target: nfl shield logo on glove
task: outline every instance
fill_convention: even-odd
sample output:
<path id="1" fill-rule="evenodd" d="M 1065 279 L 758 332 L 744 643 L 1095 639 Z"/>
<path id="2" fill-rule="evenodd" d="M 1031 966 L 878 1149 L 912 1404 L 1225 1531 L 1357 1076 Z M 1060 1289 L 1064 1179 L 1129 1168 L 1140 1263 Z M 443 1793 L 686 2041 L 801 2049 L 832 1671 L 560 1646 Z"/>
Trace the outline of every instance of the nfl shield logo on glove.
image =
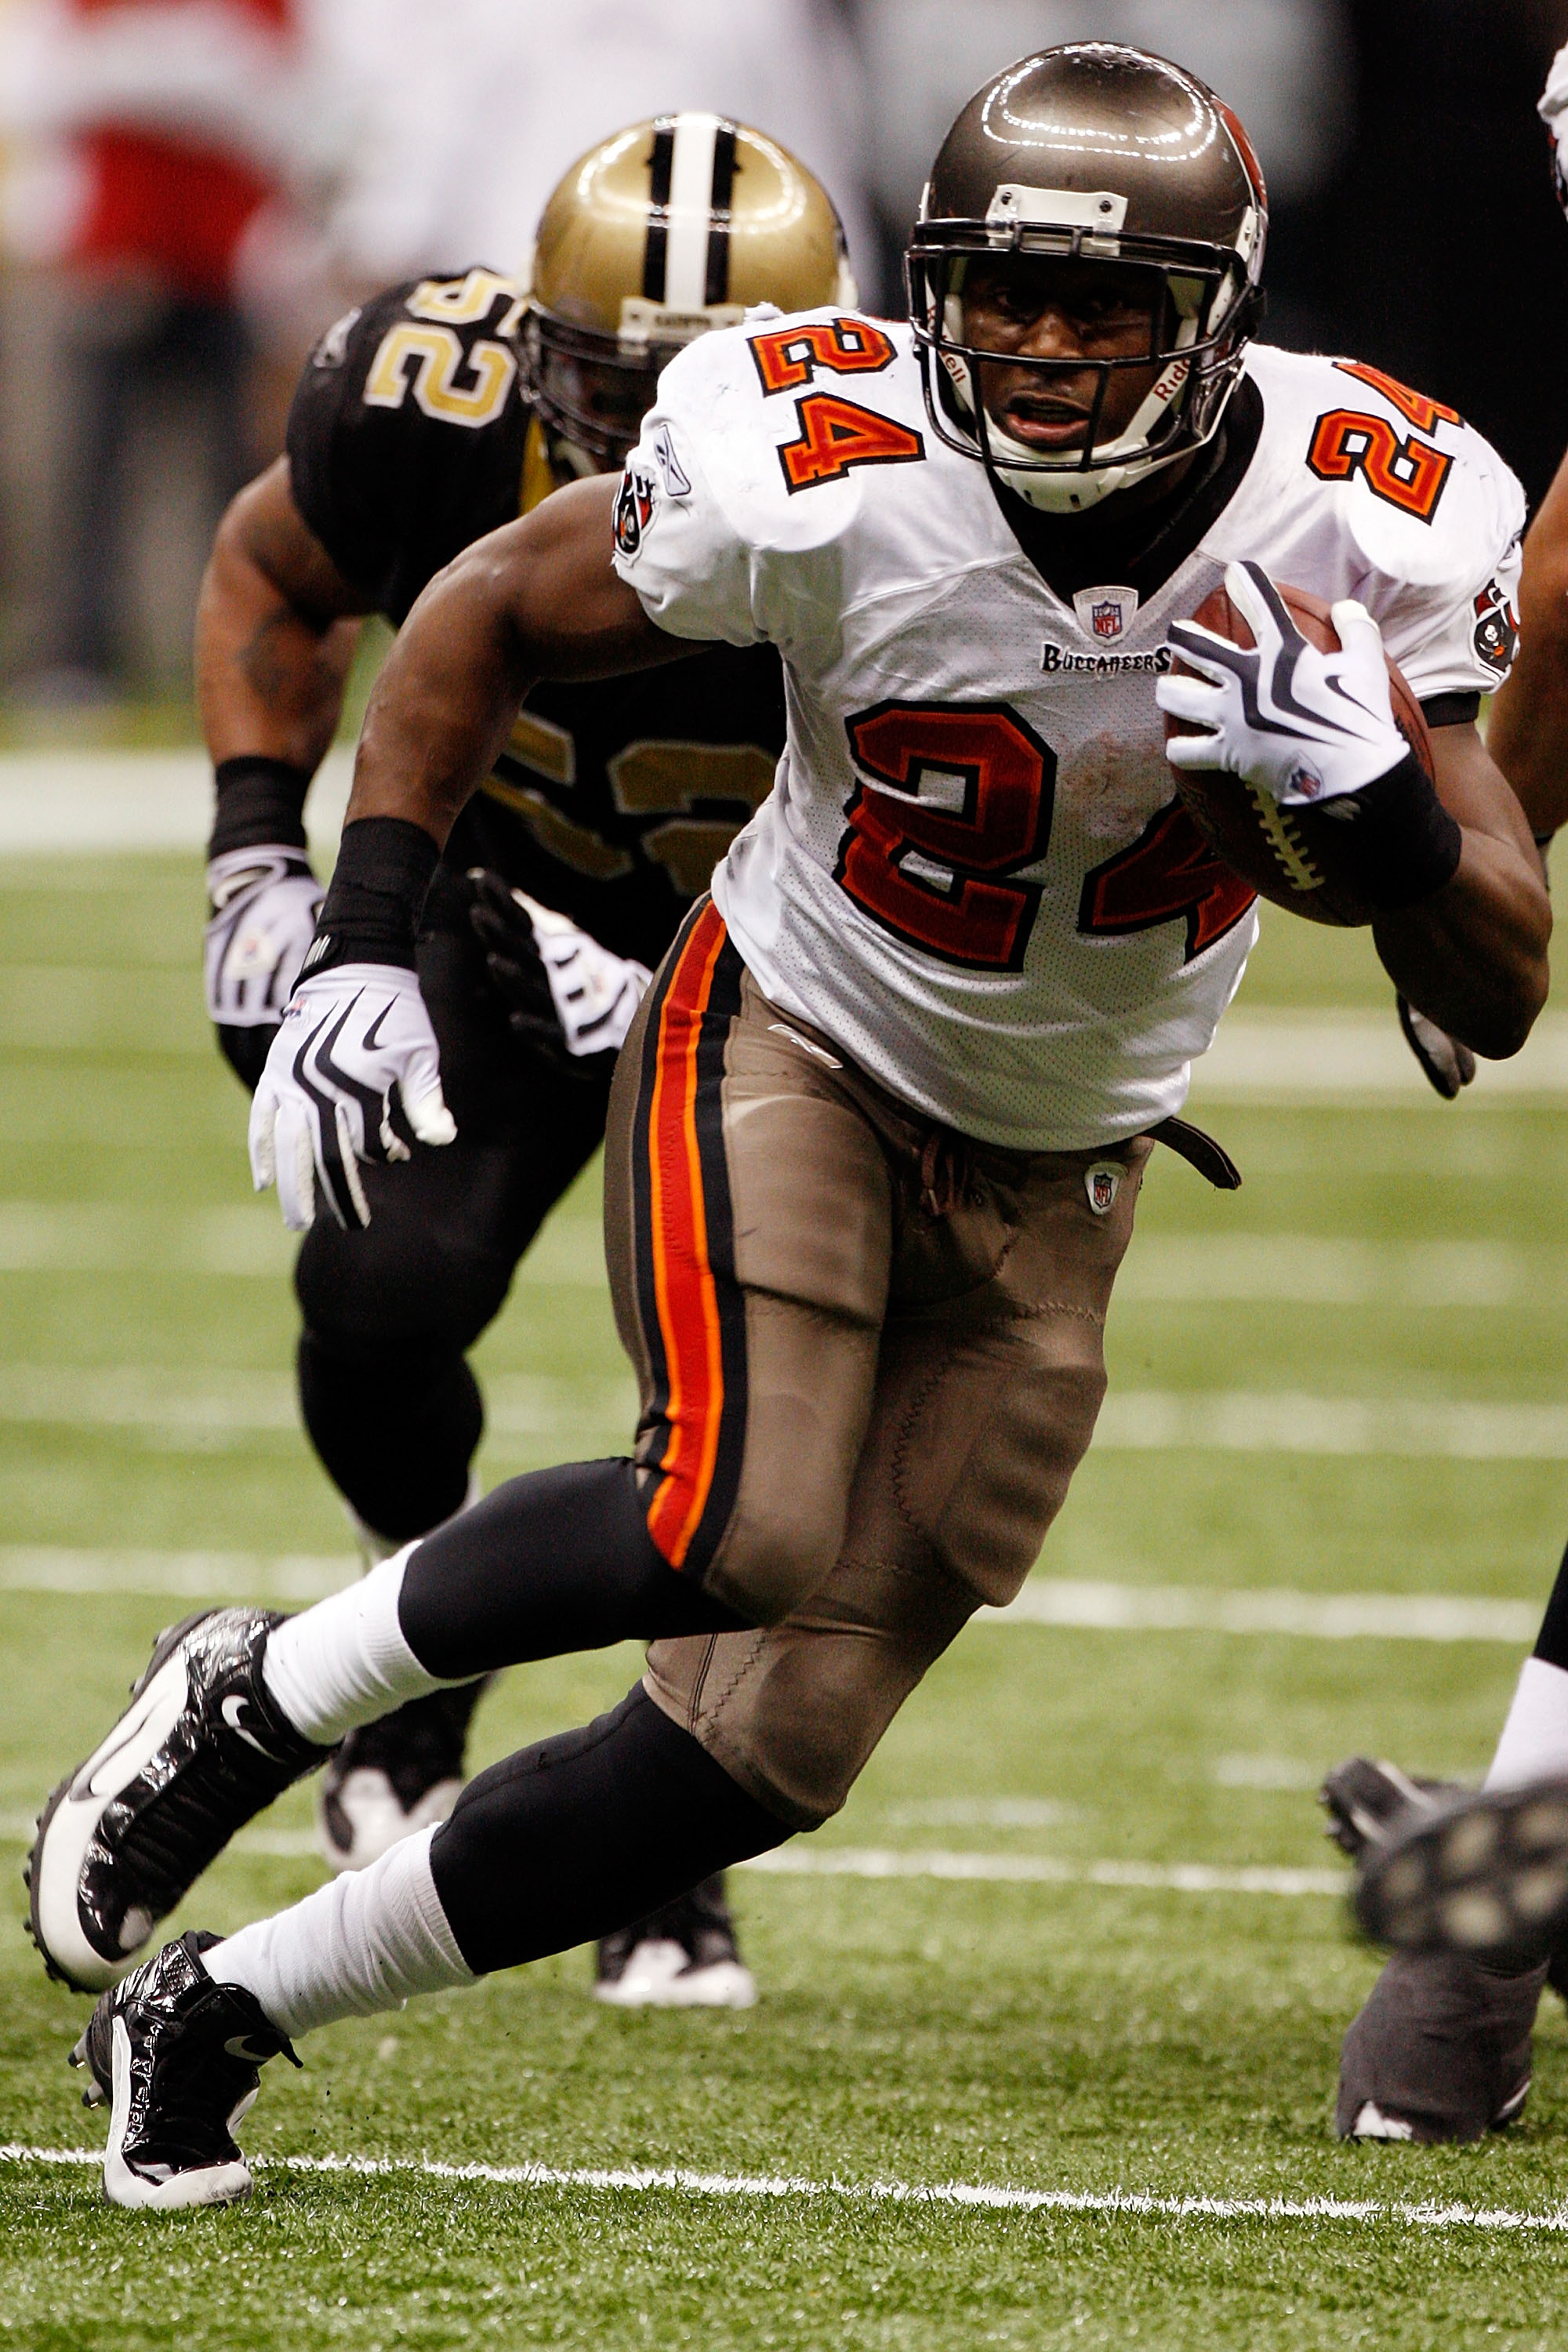
<path id="1" fill-rule="evenodd" d="M 1099 1217 L 1108 1213 L 1116 1202 L 1124 1171 L 1119 1163 L 1100 1162 L 1092 1165 L 1085 1171 L 1085 1183 L 1090 1210 Z"/>

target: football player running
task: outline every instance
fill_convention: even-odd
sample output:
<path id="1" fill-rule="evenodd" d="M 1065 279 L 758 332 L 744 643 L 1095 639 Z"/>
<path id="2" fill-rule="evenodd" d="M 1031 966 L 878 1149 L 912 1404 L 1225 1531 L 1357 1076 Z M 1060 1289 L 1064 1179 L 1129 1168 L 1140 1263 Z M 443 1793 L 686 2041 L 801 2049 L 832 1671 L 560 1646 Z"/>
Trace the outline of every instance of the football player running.
<path id="1" fill-rule="evenodd" d="M 1568 1923 L 1554 1851 L 1563 1833 L 1551 1811 L 1542 1817 L 1540 1843 L 1515 1834 L 1520 1816 L 1530 1819 L 1533 1783 L 1568 1777 L 1568 1553 L 1563 1556 L 1532 1655 L 1525 1662 L 1479 1801 L 1465 1801 L 1457 1789 L 1415 1780 L 1392 1766 L 1357 1758 L 1331 1776 L 1323 1792 L 1338 1841 L 1369 1866 L 1370 1925 L 1401 1944 L 1344 2040 L 1336 2122 L 1342 2135 L 1435 2142 L 1475 2140 L 1521 2117 L 1531 2084 L 1532 2029 L 1544 1984 L 1568 1993 Z M 1542 857 L 1568 814 L 1568 462 L 1563 463 L 1525 539 L 1518 614 L 1522 627 L 1518 661 L 1492 707 L 1487 746 L 1519 798 Z M 1433 1946 L 1446 1911 L 1432 1903 L 1432 1869 L 1450 1867 L 1453 1838 L 1470 1839 L 1469 1858 L 1448 1889 L 1468 1898 L 1454 1916 L 1471 1931 L 1452 1949 Z M 1563 126 L 1568 112 L 1568 48 L 1555 58 L 1540 107 L 1551 135 L 1554 187 L 1568 210 Z M 1476 604 L 1477 651 L 1504 668 L 1513 652 L 1514 612 L 1485 598 Z M 1397 1913 L 1390 1907 L 1386 1874 L 1402 1860 L 1409 1889 Z M 1535 1889 L 1535 1914 L 1521 1919 L 1521 1880 Z"/>
<path id="2" fill-rule="evenodd" d="M 428 580 L 469 541 L 537 507 L 563 483 L 621 467 L 671 351 L 765 297 L 792 309 L 852 298 L 841 231 L 821 186 L 771 140 L 710 115 L 685 114 L 619 131 L 573 165 L 542 212 L 525 292 L 488 268 L 393 289 L 333 327 L 305 370 L 289 417 L 286 455 L 237 499 L 221 527 L 200 605 L 197 646 L 202 709 L 217 781 L 205 961 L 209 1007 L 229 1061 L 254 1088 L 314 929 L 321 894 L 306 857 L 302 809 L 312 775 L 333 737 L 360 614 L 377 611 L 398 625 Z M 437 1045 L 446 1111 L 408 1103 L 411 1136 L 391 1145 L 397 1170 L 338 1155 L 323 1171 L 313 1224 L 310 1167 L 283 1169 L 290 1223 L 310 1225 L 294 1277 L 304 1320 L 297 1359 L 302 1418 L 374 1565 L 468 1503 L 483 1405 L 465 1354 L 500 1307 L 519 1257 L 601 1139 L 613 1061 L 647 980 L 729 841 L 769 790 L 784 731 L 780 664 L 772 649 L 717 647 L 682 673 L 534 690 L 446 845 L 420 917 L 415 966 Z M 318 1829 L 335 1867 L 363 1867 L 396 1837 L 446 1816 L 459 1788 L 476 1682 L 419 1700 L 345 1739 L 321 1778 Z M 730 2001 L 752 1997 L 717 1885 L 600 1949 L 597 1990 L 616 2000 Z"/>
<path id="3" fill-rule="evenodd" d="M 1261 172 L 1235 118 L 1184 70 L 1132 49 L 1089 43 L 1027 58 L 975 95 L 938 154 L 910 251 L 910 327 L 831 307 L 703 337 L 671 362 L 620 484 L 584 481 L 460 557 L 424 594 L 372 698 L 337 871 L 256 1101 L 254 1166 L 291 1202 L 392 1152 L 401 1111 L 432 1116 L 437 1049 L 414 964 L 418 913 L 444 842 L 532 683 L 677 662 L 714 643 L 779 648 L 790 719 L 777 784 L 684 923 L 627 1034 L 608 1115 L 605 1235 L 619 1327 L 643 1391 L 635 1455 L 525 1475 L 301 1615 L 219 1610 L 169 1640 L 109 1746 L 74 1782 L 89 1842 L 73 1914 L 127 1959 L 226 1834 L 349 1732 L 410 1697 L 519 1659 L 635 1636 L 651 1641 L 646 1677 L 610 1716 L 518 1755 L 469 1784 L 447 1822 L 221 1944 L 194 1930 L 103 1994 L 78 2052 L 111 2116 L 106 2190 L 125 2204 L 219 2201 L 249 2185 L 230 2126 L 264 2058 L 310 2029 L 556 1950 L 834 1815 L 900 1703 L 975 1609 L 1019 1590 L 1089 1443 L 1104 1387 L 1102 1332 L 1145 1161 L 1162 1134 L 1225 1175 L 1224 1155 L 1173 1121 L 1256 936 L 1250 892 L 1212 857 L 1176 801 L 1161 737 L 1165 697 L 1207 730 L 1180 749 L 1271 793 L 1310 769 L 1360 820 L 1344 828 L 1394 984 L 1479 1053 L 1516 1051 L 1544 996 L 1550 909 L 1522 818 L 1475 733 L 1474 597 L 1512 562 L 1522 501 L 1508 470 L 1451 413 L 1363 368 L 1253 347 L 1267 217 Z M 1436 727 L 1436 793 L 1391 720 L 1384 644 Z M 1296 634 L 1269 575 L 1335 599 L 1342 651 L 1319 654 Z M 1254 624 L 1250 656 L 1184 620 L 1223 580 Z M 1200 675 L 1166 676 L 1174 642 Z"/>

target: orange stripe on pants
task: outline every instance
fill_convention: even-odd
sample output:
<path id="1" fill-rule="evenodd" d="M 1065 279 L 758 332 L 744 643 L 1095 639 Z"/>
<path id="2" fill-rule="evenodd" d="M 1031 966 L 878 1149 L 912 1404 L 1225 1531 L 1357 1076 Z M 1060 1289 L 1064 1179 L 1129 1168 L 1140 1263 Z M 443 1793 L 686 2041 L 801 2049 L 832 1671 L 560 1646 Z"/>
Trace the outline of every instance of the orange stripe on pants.
<path id="1" fill-rule="evenodd" d="M 649 1126 L 649 1197 L 655 1297 L 667 1362 L 668 1434 L 660 1470 L 660 1486 L 647 1519 L 650 1537 L 672 1567 L 679 1570 L 703 1515 L 711 1486 L 725 1400 L 717 1294 L 708 1255 L 707 1223 L 696 1119 L 699 1045 L 716 966 L 728 939 L 722 918 L 710 905 L 694 924 L 661 1006 Z"/>

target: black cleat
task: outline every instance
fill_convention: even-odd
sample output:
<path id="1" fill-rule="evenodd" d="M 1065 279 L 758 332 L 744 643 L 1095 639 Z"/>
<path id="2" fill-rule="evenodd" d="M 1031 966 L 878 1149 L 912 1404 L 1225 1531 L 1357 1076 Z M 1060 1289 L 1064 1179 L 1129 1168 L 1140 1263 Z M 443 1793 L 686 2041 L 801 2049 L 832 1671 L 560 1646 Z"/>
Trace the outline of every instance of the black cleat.
<path id="1" fill-rule="evenodd" d="M 720 1873 L 658 1911 L 602 1940 L 598 1948 L 595 1997 L 612 2005 L 632 2006 L 750 2008 L 757 1999 L 754 1979 L 741 1958 L 724 1891 L 724 1876 Z"/>
<path id="2" fill-rule="evenodd" d="M 24 1874 L 30 1895 L 30 1932 L 50 1974 L 80 1991 L 100 1992 L 123 1974 L 153 1929 L 243 1824 L 333 1751 L 310 1744 L 288 1723 L 265 1688 L 260 1667 L 268 1633 L 282 1619 L 279 1612 L 234 1608 L 199 1613 L 161 1634 L 128 1707 L 102 1744 L 49 1796 Z"/>
<path id="3" fill-rule="evenodd" d="M 1319 1801 L 1329 1816 L 1323 1833 L 1356 1862 L 1371 1848 L 1384 1843 L 1400 1817 L 1413 1809 L 1415 1813 L 1429 1811 L 1436 1804 L 1465 1793 L 1460 1786 L 1406 1774 L 1391 1763 L 1356 1757 L 1330 1772 L 1320 1790 Z"/>
<path id="4" fill-rule="evenodd" d="M 288 2039 L 272 2027 L 250 1992 L 212 1981 L 200 1956 L 221 1939 L 192 1929 L 101 1997 L 68 2063 L 89 2069 L 92 2079 L 82 2104 L 111 2107 L 102 2186 L 107 2201 L 124 2207 L 166 2209 L 227 2203 L 249 2195 L 253 2177 L 232 2135 L 259 2091 L 259 2064 L 280 2053 L 300 2064 Z"/>
<path id="5" fill-rule="evenodd" d="M 389 1715 L 350 1733 L 330 1762 L 318 1790 L 317 1839 L 326 1860 L 338 1872 L 364 1869 L 401 1838 L 447 1820 L 462 1790 L 468 1727 L 483 1685 L 481 1682 L 437 1691 L 406 1703 Z"/>
<path id="6" fill-rule="evenodd" d="M 1494 1968 L 1521 1969 L 1544 1961 L 1568 1935 L 1568 1781 L 1560 1780 L 1458 1796 L 1420 1813 L 1406 1814 L 1385 1842 L 1364 1854 L 1353 1900 L 1358 1921 L 1369 1937 L 1404 1951 L 1453 1951 Z"/>
<path id="7" fill-rule="evenodd" d="M 1531 2036 L 1546 1971 L 1543 1965 L 1519 1975 L 1498 1974 L 1457 1953 L 1394 1954 L 1346 2036 L 1342 2055 L 1334 2128 L 1340 2137 L 1442 2143 L 1475 2141 L 1520 2119 L 1532 2074 Z"/>

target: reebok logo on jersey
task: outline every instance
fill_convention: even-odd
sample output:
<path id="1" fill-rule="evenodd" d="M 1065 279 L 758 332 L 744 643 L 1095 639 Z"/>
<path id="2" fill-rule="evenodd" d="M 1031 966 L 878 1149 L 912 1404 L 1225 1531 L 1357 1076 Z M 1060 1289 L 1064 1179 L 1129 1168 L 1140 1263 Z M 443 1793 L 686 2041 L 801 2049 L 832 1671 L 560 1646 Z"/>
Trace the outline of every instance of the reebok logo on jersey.
<path id="1" fill-rule="evenodd" d="M 692 486 L 676 454 L 668 425 L 661 424 L 655 432 L 651 446 L 668 496 L 677 500 L 691 497 Z"/>
<path id="2" fill-rule="evenodd" d="M 1163 646 L 1138 654 L 1083 653 L 1047 639 L 1042 646 L 1040 667 L 1045 675 L 1079 675 L 1095 677 L 1137 673 L 1163 676 L 1170 670 L 1172 656 L 1169 647 Z"/>

